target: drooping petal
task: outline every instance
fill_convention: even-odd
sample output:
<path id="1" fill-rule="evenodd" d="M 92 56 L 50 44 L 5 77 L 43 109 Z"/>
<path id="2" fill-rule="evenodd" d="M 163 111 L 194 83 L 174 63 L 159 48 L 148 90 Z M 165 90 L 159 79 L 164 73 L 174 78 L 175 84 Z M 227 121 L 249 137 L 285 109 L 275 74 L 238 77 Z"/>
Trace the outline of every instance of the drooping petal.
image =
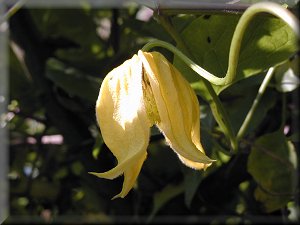
<path id="1" fill-rule="evenodd" d="M 102 173 L 91 173 L 102 178 L 113 179 L 120 175 L 124 174 L 124 181 L 122 191 L 116 197 L 124 197 L 134 185 L 147 154 L 146 150 L 149 143 L 150 125 L 144 105 L 142 85 L 142 64 L 136 54 L 132 59 L 126 61 L 120 66 L 111 71 L 105 78 L 102 83 L 96 105 L 96 116 L 102 135 L 104 141 L 108 147 L 117 159 L 118 165 L 109 171 Z"/>
<path id="2" fill-rule="evenodd" d="M 183 163 L 190 167 L 197 169 L 204 169 L 214 161 L 206 156 L 200 142 L 200 119 L 199 104 L 196 96 L 189 84 L 175 67 L 167 61 L 164 56 L 157 52 L 146 53 L 139 50 L 138 55 L 141 60 L 142 60 L 145 71 L 150 83 L 160 118 L 160 122 L 156 124 L 161 131 L 162 131 L 169 145 L 179 156 Z"/>

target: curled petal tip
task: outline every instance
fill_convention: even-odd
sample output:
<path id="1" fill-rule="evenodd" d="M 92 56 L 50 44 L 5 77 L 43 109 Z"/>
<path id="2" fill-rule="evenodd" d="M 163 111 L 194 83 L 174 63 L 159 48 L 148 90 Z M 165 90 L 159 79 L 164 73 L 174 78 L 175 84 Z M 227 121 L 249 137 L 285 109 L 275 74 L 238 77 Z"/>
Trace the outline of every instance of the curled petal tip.
<path id="1" fill-rule="evenodd" d="M 112 180 L 113 179 L 117 177 L 118 176 L 111 176 L 113 175 L 109 176 L 105 175 L 108 173 L 106 172 L 102 173 L 92 172 L 87 172 L 90 174 L 98 177 L 99 178 L 104 178 Z"/>

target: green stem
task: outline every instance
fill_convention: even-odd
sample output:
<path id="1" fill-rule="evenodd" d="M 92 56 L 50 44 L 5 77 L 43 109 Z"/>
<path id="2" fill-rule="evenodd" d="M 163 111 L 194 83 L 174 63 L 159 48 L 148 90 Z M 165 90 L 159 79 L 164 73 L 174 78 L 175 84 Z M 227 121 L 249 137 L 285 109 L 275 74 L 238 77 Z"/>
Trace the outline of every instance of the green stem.
<path id="1" fill-rule="evenodd" d="M 238 62 L 239 55 L 243 37 L 247 27 L 256 14 L 261 13 L 269 13 L 280 18 L 290 26 L 298 37 L 300 37 L 299 26 L 297 18 L 293 14 L 283 7 L 275 3 L 269 2 L 262 2 L 251 5 L 253 6 L 249 7 L 241 17 L 236 27 L 231 43 L 229 55 L 228 69 L 226 75 L 224 79 L 224 85 L 229 84 L 235 79 Z"/>
<path id="2" fill-rule="evenodd" d="M 151 48 L 156 47 L 162 47 L 167 49 L 173 53 L 177 56 L 186 64 L 193 70 L 203 78 L 210 82 L 216 85 L 223 85 L 225 82 L 224 78 L 220 78 L 208 72 L 204 69 L 198 65 L 189 58 L 174 46 L 173 45 L 163 41 L 157 40 L 153 40 L 145 45 L 142 49 L 142 51 L 149 51 Z"/>
<path id="3" fill-rule="evenodd" d="M 297 20 L 293 14 L 286 9 L 279 5 L 275 3 L 269 2 L 262 2 L 253 5 L 247 9 L 240 19 L 237 25 L 232 39 L 229 53 L 229 57 L 227 73 L 224 77 L 219 77 L 212 74 L 207 71 L 198 65 L 176 48 L 172 45 L 163 41 L 155 40 L 145 45 L 142 50 L 146 51 L 154 47 L 158 46 L 163 47 L 171 51 L 176 55 L 192 69 L 203 78 L 213 84 L 218 85 L 227 85 L 233 82 L 236 76 L 236 72 L 238 64 L 238 60 L 242 41 L 244 35 L 247 27 L 256 14 L 260 13 L 265 12 L 272 14 L 280 18 L 284 21 L 293 29 L 296 34 L 300 37 L 300 34 L 298 26 Z M 162 16 L 158 16 L 161 17 L 162 24 L 180 46 L 177 46 L 182 49 L 187 49 L 182 43 L 183 42 L 178 40 L 180 38 L 169 25 L 170 23 Z"/>
<path id="4" fill-rule="evenodd" d="M 251 120 L 257 107 L 271 79 L 274 72 L 274 68 L 272 66 L 268 71 L 258 91 L 258 93 L 248 113 L 247 114 L 245 119 L 238 132 L 237 136 L 237 140 L 240 140 L 245 134 L 249 126 Z"/>

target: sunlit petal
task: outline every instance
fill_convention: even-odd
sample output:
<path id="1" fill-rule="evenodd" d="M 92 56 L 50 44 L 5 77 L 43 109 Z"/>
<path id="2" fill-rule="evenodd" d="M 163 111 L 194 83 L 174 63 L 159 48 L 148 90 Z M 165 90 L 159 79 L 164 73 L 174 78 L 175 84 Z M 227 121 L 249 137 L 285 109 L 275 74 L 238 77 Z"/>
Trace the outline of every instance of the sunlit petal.
<path id="1" fill-rule="evenodd" d="M 143 92 L 141 84 L 142 65 L 138 57 L 135 54 L 132 59 L 126 61 L 120 66 L 116 68 L 107 75 L 102 83 L 98 99 L 96 105 L 96 114 L 98 123 L 100 127 L 103 139 L 106 144 L 118 161 L 118 165 L 111 170 L 103 173 L 92 173 L 100 177 L 111 179 L 124 174 L 124 184 L 121 193 L 115 197 L 124 197 L 132 187 L 133 187 L 147 153 L 146 151 L 149 141 L 150 125 L 144 105 L 143 98 Z"/>

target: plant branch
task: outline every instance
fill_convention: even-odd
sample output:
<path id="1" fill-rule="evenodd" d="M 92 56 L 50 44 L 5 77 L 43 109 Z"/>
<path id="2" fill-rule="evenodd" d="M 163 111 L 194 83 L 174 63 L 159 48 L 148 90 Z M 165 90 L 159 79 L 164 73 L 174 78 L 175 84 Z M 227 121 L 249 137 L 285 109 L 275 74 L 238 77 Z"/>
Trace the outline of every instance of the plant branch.
<path id="1" fill-rule="evenodd" d="M 258 93 L 250 109 L 247 114 L 245 119 L 238 132 L 237 136 L 237 140 L 240 140 L 245 134 L 249 126 L 251 120 L 257 107 L 271 79 L 274 72 L 274 67 L 271 67 L 268 71 L 258 91 Z"/>

